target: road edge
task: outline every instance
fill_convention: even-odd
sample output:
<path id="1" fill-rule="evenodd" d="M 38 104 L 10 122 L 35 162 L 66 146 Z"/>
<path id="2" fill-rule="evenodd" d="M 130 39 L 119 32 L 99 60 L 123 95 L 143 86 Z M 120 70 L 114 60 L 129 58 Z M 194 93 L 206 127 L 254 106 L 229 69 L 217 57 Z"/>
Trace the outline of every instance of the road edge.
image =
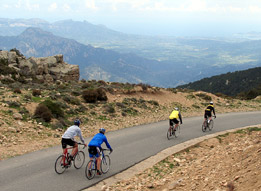
<path id="1" fill-rule="evenodd" d="M 246 129 L 261 124 L 255 124 L 257 125 L 253 125 L 232 129 L 223 131 L 211 134 L 210 134 L 200 137 L 184 142 L 163 150 L 155 155 L 150 157 L 135 165 L 121 172 L 106 179 L 105 179 L 91 187 L 82 190 L 85 191 L 93 191 L 106 190 L 107 186 L 109 186 L 123 180 L 129 179 L 130 178 L 137 174 L 141 173 L 142 172 L 168 157 L 176 153 L 181 152 L 191 147 L 195 146 L 195 145 L 208 139 L 216 137 L 227 133 L 231 133 L 242 129 Z"/>

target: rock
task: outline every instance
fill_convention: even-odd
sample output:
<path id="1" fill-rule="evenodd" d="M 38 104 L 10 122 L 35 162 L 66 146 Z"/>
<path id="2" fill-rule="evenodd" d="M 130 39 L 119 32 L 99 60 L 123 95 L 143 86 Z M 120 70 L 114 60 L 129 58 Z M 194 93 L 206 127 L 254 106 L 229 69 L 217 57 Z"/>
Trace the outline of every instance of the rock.
<path id="1" fill-rule="evenodd" d="M 19 120 L 23 119 L 22 115 L 19 113 L 14 113 L 13 116 L 14 119 Z"/>
<path id="2" fill-rule="evenodd" d="M 27 76 L 29 77 L 24 80 L 29 81 L 33 80 L 28 76 L 35 76 L 39 80 L 44 80 L 44 82 L 49 83 L 53 83 L 53 82 L 58 80 L 63 82 L 74 81 L 78 81 L 80 76 L 79 71 L 79 66 L 77 65 L 71 65 L 63 61 L 63 55 L 58 55 L 46 57 L 38 57 L 40 58 L 31 57 L 27 59 L 23 56 L 19 55 L 15 52 L 14 51 L 10 52 L 6 51 L 0 51 L 0 58 L 8 60 L 9 67 L 13 67 L 15 69 L 20 73 L 26 77 Z M 8 76 L 3 77 L 9 80 L 14 80 Z"/>
<path id="3" fill-rule="evenodd" d="M 107 187 L 106 185 L 103 185 L 101 188 L 102 191 L 106 191 Z"/>

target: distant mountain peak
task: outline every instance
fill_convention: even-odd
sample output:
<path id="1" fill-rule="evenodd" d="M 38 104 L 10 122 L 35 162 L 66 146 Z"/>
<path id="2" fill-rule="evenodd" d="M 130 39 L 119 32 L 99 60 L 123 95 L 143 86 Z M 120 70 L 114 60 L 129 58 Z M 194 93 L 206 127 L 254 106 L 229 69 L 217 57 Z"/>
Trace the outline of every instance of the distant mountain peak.
<path id="1" fill-rule="evenodd" d="M 28 28 L 18 36 L 21 37 L 28 37 L 37 35 L 38 37 L 38 35 L 45 36 L 55 36 L 50 32 L 48 32 L 36 27 L 30 27 Z"/>

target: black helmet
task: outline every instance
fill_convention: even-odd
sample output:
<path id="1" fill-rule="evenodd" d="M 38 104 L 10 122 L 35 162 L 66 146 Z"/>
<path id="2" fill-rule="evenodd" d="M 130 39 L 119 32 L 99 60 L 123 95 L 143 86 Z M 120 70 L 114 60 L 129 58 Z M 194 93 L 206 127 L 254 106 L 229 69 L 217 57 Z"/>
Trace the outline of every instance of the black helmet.
<path id="1" fill-rule="evenodd" d="M 99 131 L 100 133 L 104 134 L 106 130 L 104 128 L 100 128 Z"/>
<path id="2" fill-rule="evenodd" d="M 77 125 L 79 127 L 81 123 L 79 119 L 77 119 L 74 121 L 74 125 Z"/>

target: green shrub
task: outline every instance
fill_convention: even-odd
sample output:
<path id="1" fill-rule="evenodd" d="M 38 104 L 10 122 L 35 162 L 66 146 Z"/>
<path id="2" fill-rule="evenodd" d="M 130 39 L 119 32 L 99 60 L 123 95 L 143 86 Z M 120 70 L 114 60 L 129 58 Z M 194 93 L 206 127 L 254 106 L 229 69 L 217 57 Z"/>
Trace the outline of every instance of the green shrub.
<path id="1" fill-rule="evenodd" d="M 98 92 L 96 90 L 90 89 L 91 90 L 86 90 L 82 92 L 82 96 L 86 103 L 96 103 L 97 101 L 98 96 Z"/>
<path id="2" fill-rule="evenodd" d="M 64 116 L 64 112 L 61 108 L 61 105 L 55 102 L 53 102 L 50 100 L 46 100 L 43 102 L 41 103 L 46 106 L 51 112 L 52 115 L 56 118 L 61 118 L 59 117 L 63 118 Z"/>
<path id="3" fill-rule="evenodd" d="M 33 89 L 32 94 L 33 96 L 37 97 L 41 95 L 41 90 Z"/>
<path id="4" fill-rule="evenodd" d="M 105 91 L 101 88 L 99 88 L 96 90 L 98 94 L 97 99 L 97 100 L 102 101 L 107 101 L 108 99 L 108 98 Z"/>
<path id="5" fill-rule="evenodd" d="M 41 103 L 36 107 L 36 109 L 34 115 L 35 118 L 40 118 L 44 120 L 46 122 L 50 122 L 52 118 L 53 117 L 51 112 L 47 106 Z"/>
<path id="6" fill-rule="evenodd" d="M 105 105 L 104 108 L 106 113 L 115 113 L 116 112 L 115 109 L 112 104 L 108 104 L 110 105 Z"/>
<path id="7" fill-rule="evenodd" d="M 211 101 L 212 100 L 211 96 L 209 96 L 206 94 L 202 93 L 199 93 L 195 95 L 207 101 Z"/>
<path id="8" fill-rule="evenodd" d="M 19 88 L 15 88 L 13 91 L 14 93 L 21 94 L 22 93 L 20 89 Z"/>
<path id="9" fill-rule="evenodd" d="M 8 101 L 7 104 L 8 104 L 10 108 L 18 108 L 22 105 L 18 102 L 12 101 Z"/>

